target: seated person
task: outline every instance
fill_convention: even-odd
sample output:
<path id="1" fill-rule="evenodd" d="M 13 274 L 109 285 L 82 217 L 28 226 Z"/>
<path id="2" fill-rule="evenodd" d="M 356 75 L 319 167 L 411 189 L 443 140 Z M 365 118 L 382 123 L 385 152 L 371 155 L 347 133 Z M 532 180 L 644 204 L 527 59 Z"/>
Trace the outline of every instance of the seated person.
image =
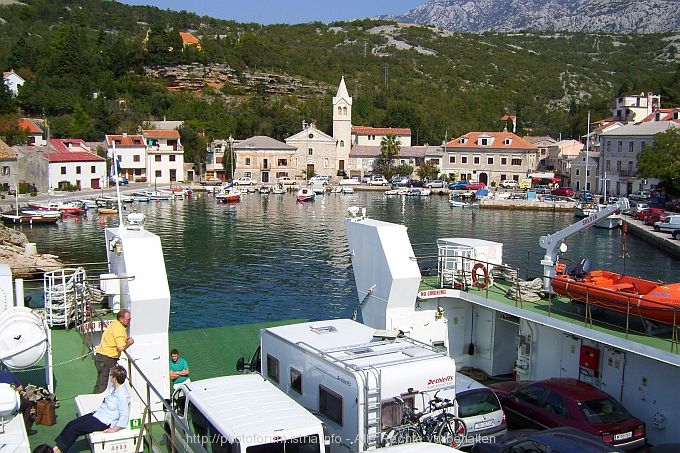
<path id="1" fill-rule="evenodd" d="M 69 422 L 57 437 L 55 441 L 54 453 L 66 452 L 75 442 L 79 436 L 98 431 L 109 433 L 118 431 L 127 427 L 129 418 L 130 397 L 127 388 L 123 385 L 127 377 L 127 372 L 121 365 L 115 365 L 110 372 L 110 381 L 103 402 L 95 412 L 81 416 Z"/>

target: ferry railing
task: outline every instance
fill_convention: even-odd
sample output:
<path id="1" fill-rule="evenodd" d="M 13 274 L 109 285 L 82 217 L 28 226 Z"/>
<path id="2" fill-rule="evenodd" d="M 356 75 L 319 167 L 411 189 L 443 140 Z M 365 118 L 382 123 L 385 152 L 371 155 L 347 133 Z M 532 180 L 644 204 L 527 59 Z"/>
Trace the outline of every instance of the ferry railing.
<path id="1" fill-rule="evenodd" d="M 541 287 L 534 292 L 542 296 L 527 300 L 526 295 L 532 291 L 522 289 L 521 283 L 531 282 L 528 275 L 537 274 L 538 269 L 532 269 L 531 263 L 535 261 L 527 253 L 526 268 L 521 268 L 463 256 L 457 258 L 466 263 L 457 267 L 459 280 L 443 285 L 443 279 L 438 275 L 439 288 L 449 287 L 471 292 L 478 292 L 486 298 L 504 300 L 506 304 L 510 299 L 514 300 L 515 307 L 523 309 L 526 302 L 540 307 L 547 316 L 560 315 L 574 320 L 581 316 L 584 327 L 591 328 L 599 326 L 621 332 L 625 338 L 635 340 L 634 336 L 641 336 L 658 340 L 661 344 L 668 343 L 669 352 L 680 353 L 680 307 L 634 294 L 625 294 L 625 307 L 620 305 L 616 311 L 594 302 L 593 295 L 594 289 L 584 287 L 579 299 L 571 299 L 550 293 L 544 293 L 542 277 L 538 278 Z M 672 323 L 662 323 L 636 314 L 638 302 L 651 302 L 658 308 L 672 313 Z M 602 317 L 596 319 L 595 314 L 599 309 L 617 314 L 623 317 L 620 322 Z M 494 277 L 488 269 L 501 268 L 508 272 L 511 278 L 499 279 Z M 582 312 L 564 309 L 563 304 L 565 299 L 571 302 L 582 303 Z M 622 293 L 615 290 L 600 288 L 597 292 L 621 296 Z M 437 256 L 418 255 L 417 260 L 424 261 L 441 258 Z M 472 270 L 478 264 L 484 267 L 484 272 L 478 266 L 476 277 Z M 507 284 L 500 283 L 495 280 L 504 280 Z M 527 280 L 519 279 L 522 274 Z M 438 273 L 443 270 L 438 266 Z M 638 327 L 642 322 L 642 329 Z M 653 327 L 658 324 L 659 328 Z"/>

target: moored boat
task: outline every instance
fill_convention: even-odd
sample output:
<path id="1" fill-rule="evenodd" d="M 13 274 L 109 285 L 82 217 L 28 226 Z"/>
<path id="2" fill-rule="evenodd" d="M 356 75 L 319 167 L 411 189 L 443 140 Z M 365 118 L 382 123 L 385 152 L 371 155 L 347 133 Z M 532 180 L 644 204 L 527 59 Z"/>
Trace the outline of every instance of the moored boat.
<path id="1" fill-rule="evenodd" d="M 2 214 L 1 217 L 3 223 L 10 224 L 54 224 L 58 221 L 60 217 L 52 215 L 28 214 Z"/>
<path id="2" fill-rule="evenodd" d="M 71 202 L 50 202 L 45 204 L 43 203 L 28 203 L 28 205 L 31 209 L 45 211 L 60 211 L 64 214 L 68 214 L 75 215 L 83 213 L 83 208 L 78 204 Z"/>
<path id="3" fill-rule="evenodd" d="M 469 208 L 475 207 L 479 207 L 481 205 L 477 202 L 469 202 L 456 199 L 450 199 L 449 201 L 450 205 L 454 207 Z"/>
<path id="4" fill-rule="evenodd" d="M 589 271 L 589 260 L 582 260 L 579 266 L 571 269 L 558 264 L 557 271 L 561 271 L 552 280 L 552 287 L 553 291 L 574 301 L 588 304 L 608 310 L 636 316 L 649 320 L 665 324 L 677 325 L 680 321 L 680 282 L 667 284 L 603 270 Z"/>
<path id="5" fill-rule="evenodd" d="M 216 193 L 215 198 L 218 202 L 231 203 L 238 202 L 241 200 L 242 192 L 238 188 L 232 187 L 227 187 Z"/>
<path id="6" fill-rule="evenodd" d="M 307 187 L 303 187 L 298 190 L 298 191 L 296 195 L 297 200 L 300 201 L 312 201 L 315 199 L 316 193 L 311 189 Z"/>

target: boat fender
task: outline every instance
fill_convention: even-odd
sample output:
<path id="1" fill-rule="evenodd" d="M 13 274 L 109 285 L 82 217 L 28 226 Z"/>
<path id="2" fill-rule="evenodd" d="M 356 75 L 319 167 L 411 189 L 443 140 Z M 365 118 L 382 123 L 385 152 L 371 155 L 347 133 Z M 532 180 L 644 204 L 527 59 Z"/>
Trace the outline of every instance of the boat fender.
<path id="1" fill-rule="evenodd" d="M 476 263 L 472 269 L 472 280 L 475 287 L 482 289 L 486 288 L 490 283 L 488 271 L 486 267 L 483 263 Z"/>

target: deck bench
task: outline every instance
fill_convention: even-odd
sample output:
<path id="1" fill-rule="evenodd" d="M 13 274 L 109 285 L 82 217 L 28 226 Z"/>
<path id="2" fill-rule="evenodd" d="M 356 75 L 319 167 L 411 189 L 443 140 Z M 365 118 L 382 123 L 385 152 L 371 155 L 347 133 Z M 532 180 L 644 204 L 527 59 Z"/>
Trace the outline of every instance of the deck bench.
<path id="1" fill-rule="evenodd" d="M 131 453 L 135 451 L 135 446 L 140 432 L 140 428 L 131 429 L 129 424 L 127 428 L 111 433 L 105 433 L 101 431 L 92 433 L 87 436 L 91 449 L 93 453 Z M 79 416 L 94 412 L 101 404 L 104 397 L 104 393 L 98 394 L 89 394 L 79 395 L 75 397 L 77 412 Z M 142 413 L 140 404 L 132 400 L 130 410 L 130 420 L 141 418 Z"/>

